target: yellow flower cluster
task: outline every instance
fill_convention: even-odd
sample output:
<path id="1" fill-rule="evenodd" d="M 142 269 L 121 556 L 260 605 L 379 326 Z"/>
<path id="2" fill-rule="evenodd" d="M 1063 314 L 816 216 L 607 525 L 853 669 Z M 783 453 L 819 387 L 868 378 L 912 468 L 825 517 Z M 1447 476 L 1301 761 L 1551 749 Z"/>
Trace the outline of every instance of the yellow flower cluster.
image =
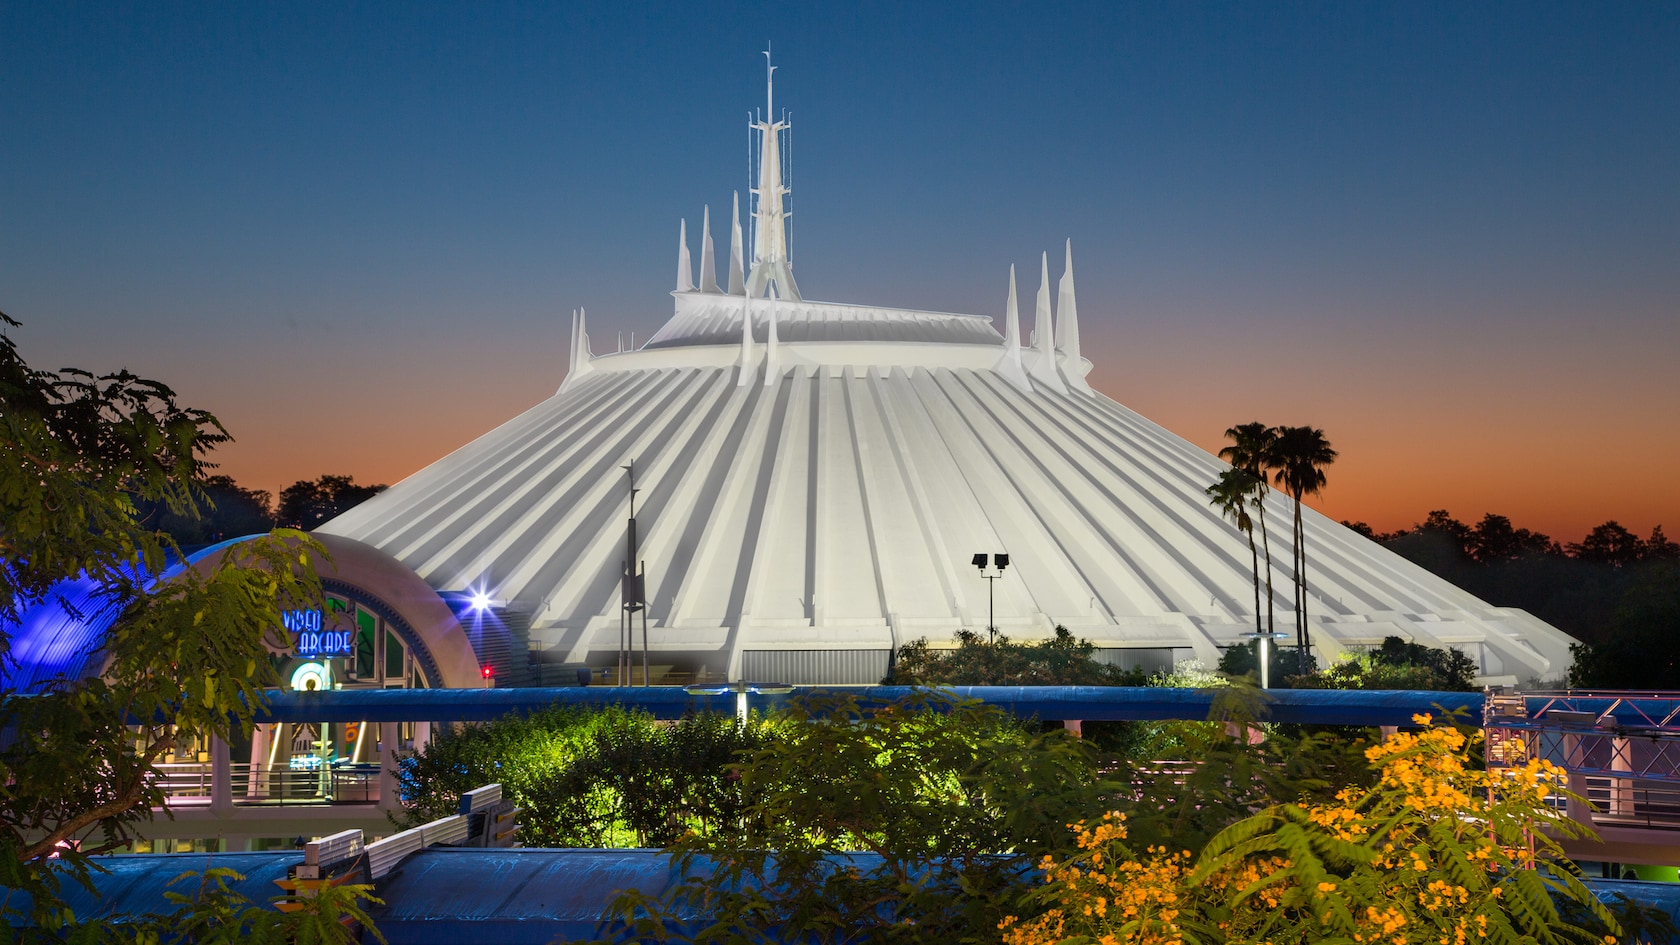
<path id="1" fill-rule="evenodd" d="M 1560 821 L 1545 801 L 1563 786 L 1564 771 L 1542 760 L 1489 772 L 1474 769 L 1467 761 L 1480 736 L 1450 727 L 1433 727 L 1430 716 L 1419 715 L 1421 731 L 1400 733 L 1365 752 L 1380 778 L 1371 788 L 1349 788 L 1325 805 L 1275 807 L 1230 830 L 1231 840 L 1215 839 L 1194 864 L 1191 854 L 1152 847 L 1138 855 L 1126 847 L 1125 815 L 1111 813 L 1095 824 L 1072 824 L 1079 851 L 1065 860 L 1044 860 L 1043 914 L 1031 919 L 1008 918 L 1000 925 L 1005 945 L 1100 942 L 1154 945 L 1192 941 L 1209 945 L 1305 942 L 1333 939 L 1378 945 L 1465 945 L 1489 938 L 1510 940 L 1533 934 L 1537 922 L 1558 921 L 1511 902 L 1518 872 L 1545 868 L 1560 852 L 1535 823 L 1558 829 Z M 1297 863 L 1283 853 L 1307 849 L 1316 851 Z"/>
<path id="2" fill-rule="evenodd" d="M 1047 857 L 1042 866 L 1047 883 L 1055 889 L 1055 905 L 1035 919 L 1024 923 L 1014 916 L 1006 917 L 1000 924 L 1005 945 L 1038 945 L 1080 936 L 1101 942 L 1165 945 L 1183 942 L 1183 931 L 1177 924 L 1191 853 L 1152 846 L 1138 859 L 1123 844 L 1127 835 L 1123 814 L 1111 813 L 1092 826 L 1084 822 L 1070 825 L 1082 855 L 1061 864 Z"/>

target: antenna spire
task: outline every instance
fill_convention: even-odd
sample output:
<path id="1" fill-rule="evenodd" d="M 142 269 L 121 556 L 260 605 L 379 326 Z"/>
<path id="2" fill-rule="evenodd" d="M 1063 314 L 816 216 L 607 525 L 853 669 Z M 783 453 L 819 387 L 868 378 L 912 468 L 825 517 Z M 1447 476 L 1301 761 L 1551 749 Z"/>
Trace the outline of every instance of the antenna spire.
<path id="1" fill-rule="evenodd" d="M 761 121 L 749 121 L 749 127 L 760 135 L 758 186 L 749 191 L 754 198 L 754 244 L 751 270 L 747 277 L 746 292 L 752 298 L 767 298 L 769 286 L 774 284 L 777 298 L 794 301 L 802 299 L 792 274 L 788 250 L 784 198 L 791 190 L 786 186 L 779 137 L 791 127 L 785 115 L 778 121 L 773 114 L 773 74 L 776 67 L 771 64 L 771 52 L 765 49 L 767 73 L 766 113 Z"/>

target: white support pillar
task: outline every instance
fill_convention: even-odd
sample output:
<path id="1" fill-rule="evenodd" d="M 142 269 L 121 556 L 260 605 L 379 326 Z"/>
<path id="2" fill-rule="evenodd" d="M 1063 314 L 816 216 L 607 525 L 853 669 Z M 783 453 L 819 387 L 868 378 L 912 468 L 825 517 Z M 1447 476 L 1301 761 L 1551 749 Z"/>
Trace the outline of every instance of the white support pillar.
<path id="1" fill-rule="evenodd" d="M 228 744 L 219 737 L 212 736 L 209 747 L 211 770 L 211 809 L 218 814 L 231 813 L 233 806 L 230 749 Z"/>
<path id="2" fill-rule="evenodd" d="M 1611 757 L 1610 761 L 1611 781 L 1609 812 L 1617 816 L 1632 816 L 1634 812 L 1634 788 L 1632 758 L 1632 743 L 1629 738 L 1617 736 L 1611 740 Z"/>
<path id="3" fill-rule="evenodd" d="M 388 811 L 400 810 L 401 804 L 397 767 L 399 758 L 398 753 L 399 722 L 381 722 L 380 727 L 379 746 L 380 770 L 378 788 L 378 809 Z"/>

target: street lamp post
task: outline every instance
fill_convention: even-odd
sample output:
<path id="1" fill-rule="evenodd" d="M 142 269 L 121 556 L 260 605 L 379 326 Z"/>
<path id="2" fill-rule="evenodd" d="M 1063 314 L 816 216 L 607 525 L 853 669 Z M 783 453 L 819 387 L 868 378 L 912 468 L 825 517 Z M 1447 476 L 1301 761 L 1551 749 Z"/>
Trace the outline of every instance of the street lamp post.
<path id="1" fill-rule="evenodd" d="M 1260 668 L 1260 689 L 1269 689 L 1269 643 L 1274 640 L 1286 639 L 1289 635 L 1281 632 L 1251 632 L 1243 635 L 1244 639 L 1258 640 L 1259 644 L 1257 648 Z"/>
<path id="2" fill-rule="evenodd" d="M 995 581 L 1000 578 L 1011 561 L 1008 553 L 996 553 L 989 556 L 985 553 L 977 553 L 973 555 L 972 562 L 981 572 L 982 577 L 988 581 L 988 626 L 989 642 L 995 643 L 996 637 L 995 614 Z M 989 563 L 995 566 L 997 574 L 987 574 L 986 570 Z"/>

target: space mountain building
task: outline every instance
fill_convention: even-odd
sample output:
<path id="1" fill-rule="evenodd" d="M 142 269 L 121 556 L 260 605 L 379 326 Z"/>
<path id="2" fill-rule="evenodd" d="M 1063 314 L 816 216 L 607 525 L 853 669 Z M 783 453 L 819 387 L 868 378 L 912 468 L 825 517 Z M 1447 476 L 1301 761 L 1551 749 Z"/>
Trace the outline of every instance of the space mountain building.
<path id="1" fill-rule="evenodd" d="M 995 590 L 996 628 L 1016 639 L 1046 638 L 1063 625 L 1116 664 L 1154 668 L 1194 656 L 1209 664 L 1256 627 L 1250 547 L 1203 494 L 1225 464 L 1087 385 L 1091 362 L 1082 355 L 1071 246 L 1041 264 L 1028 325 L 1021 324 L 1013 269 L 1000 325 L 992 317 L 809 300 L 796 282 L 788 248 L 781 146 L 789 125 L 766 114 L 756 122 L 758 169 L 745 241 L 738 204 L 730 224 L 727 270 L 719 276 L 708 211 L 700 230 L 697 281 L 685 228 L 679 243 L 674 313 L 658 332 L 634 349 L 595 355 L 583 312 L 574 313 L 567 374 L 555 395 L 319 529 L 331 545 L 410 573 L 443 596 L 473 595 L 512 625 L 534 659 L 615 669 L 629 618 L 638 680 L 644 631 L 654 681 L 702 678 L 844 683 L 878 682 L 895 647 L 925 636 L 936 644 L 988 625 L 988 590 Z M 1312 510 L 1305 510 L 1311 639 L 1321 660 L 1390 636 L 1466 652 L 1490 683 L 1557 678 L 1568 669 L 1570 637 L 1521 610 L 1490 605 Z M 1271 530 L 1278 630 L 1292 630 L 1290 528 Z M 972 565 L 976 553 L 1004 553 L 1011 563 L 992 589 Z M 1292 502 L 1273 491 L 1265 515 L 1274 524 L 1291 520 Z M 633 464 L 636 537 L 628 537 Z"/>

